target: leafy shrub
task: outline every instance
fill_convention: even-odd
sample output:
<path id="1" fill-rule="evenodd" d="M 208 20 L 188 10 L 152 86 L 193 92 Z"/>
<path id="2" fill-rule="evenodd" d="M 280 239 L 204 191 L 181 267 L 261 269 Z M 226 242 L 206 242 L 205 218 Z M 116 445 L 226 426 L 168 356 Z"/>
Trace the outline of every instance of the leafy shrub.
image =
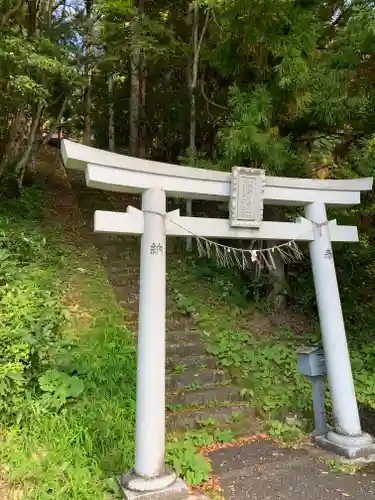
<path id="1" fill-rule="evenodd" d="M 39 200 L 37 191 L 35 198 L 26 193 L 26 200 L 15 201 L 13 211 L 11 202 L 7 202 L 7 217 L 2 217 L 0 224 L 0 398 L 0 413 L 4 416 L 17 414 L 25 404 L 26 393 L 38 390 L 38 378 L 47 370 L 59 347 L 60 330 L 63 319 L 63 312 L 60 302 L 59 284 L 52 281 L 49 264 L 51 260 L 58 258 L 55 247 L 35 225 L 36 218 L 31 216 Z M 27 225 L 23 221 L 26 214 L 28 218 Z M 18 213 L 21 206 L 24 214 Z"/>
<path id="2" fill-rule="evenodd" d="M 198 453 L 197 452 L 196 448 L 192 442 L 183 440 L 184 441 L 176 441 L 168 443 L 166 449 L 166 463 L 176 471 L 177 475 L 182 477 L 186 480 L 188 484 L 197 485 L 207 480 L 210 472 L 210 466 L 203 456 Z"/>
<path id="3" fill-rule="evenodd" d="M 209 352 L 217 356 L 220 364 L 229 371 L 236 378 L 240 379 L 243 386 L 242 395 L 251 400 L 252 404 L 263 411 L 277 414 L 291 409 L 305 413 L 311 409 L 311 390 L 309 385 L 297 371 L 296 362 L 295 346 L 291 343 L 276 343 L 272 341 L 258 342 L 249 335 L 231 331 L 221 331 L 218 335 L 210 338 Z"/>
<path id="4" fill-rule="evenodd" d="M 206 447 L 214 443 L 232 442 L 234 436 L 231 430 L 227 429 L 220 429 L 214 428 L 209 430 L 207 429 L 196 431 L 192 431 L 186 432 L 182 438 L 175 437 L 166 445 L 166 463 L 175 470 L 177 474 L 185 479 L 188 484 L 197 485 L 202 483 L 208 480 L 211 468 L 209 463 L 204 456 L 199 453 L 199 448 Z"/>
<path id="5" fill-rule="evenodd" d="M 55 369 L 51 369 L 44 373 L 39 379 L 39 386 L 44 393 L 44 399 L 48 407 L 58 410 L 67 402 L 69 398 L 77 398 L 82 393 L 84 386 L 83 381 L 76 376 L 71 376 Z"/>
<path id="6" fill-rule="evenodd" d="M 297 441 L 305 436 L 302 428 L 298 425 L 294 424 L 290 424 L 275 420 L 274 420 L 269 423 L 269 436 L 288 442 L 289 441 Z"/>

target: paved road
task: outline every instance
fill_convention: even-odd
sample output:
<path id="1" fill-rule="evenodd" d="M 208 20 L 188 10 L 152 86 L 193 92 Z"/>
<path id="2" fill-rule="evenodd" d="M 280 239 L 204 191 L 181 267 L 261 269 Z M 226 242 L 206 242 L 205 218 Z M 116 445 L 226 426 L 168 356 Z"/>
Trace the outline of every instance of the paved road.
<path id="1" fill-rule="evenodd" d="M 319 460 L 319 456 L 324 454 L 312 447 L 308 447 L 297 450 L 278 448 L 275 444 L 265 441 L 261 441 L 239 447 L 220 450 L 211 454 L 213 472 L 220 476 L 225 500 L 280 500 L 284 499 L 293 500 L 342 500 L 346 498 L 350 500 L 366 500 L 375 498 L 375 475 L 362 473 L 352 475 L 333 472 L 329 472 L 324 461 Z"/>

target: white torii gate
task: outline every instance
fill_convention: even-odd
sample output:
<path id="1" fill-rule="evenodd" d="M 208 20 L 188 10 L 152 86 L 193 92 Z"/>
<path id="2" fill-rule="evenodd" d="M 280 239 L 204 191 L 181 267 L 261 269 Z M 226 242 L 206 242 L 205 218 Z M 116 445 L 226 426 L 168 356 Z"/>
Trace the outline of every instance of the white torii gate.
<path id="1" fill-rule="evenodd" d="M 236 167 L 232 174 L 221 172 L 166 164 L 114 154 L 64 140 L 62 144 L 63 161 L 67 168 L 84 170 L 88 187 L 120 192 L 142 193 L 142 211 L 129 206 L 126 213 L 96 211 L 94 217 L 94 230 L 98 232 L 142 234 L 141 253 L 137 385 L 135 467 L 122 481 L 125 498 L 185 498 L 186 490 L 182 482 L 177 481 L 174 472 L 166 470 L 164 461 L 165 443 L 165 317 L 166 295 L 166 235 L 183 236 L 195 235 L 210 238 L 229 238 L 273 240 L 302 240 L 309 241 L 312 266 L 329 384 L 336 429 L 319 438 L 320 444 L 351 458 L 375 453 L 375 446 L 372 436 L 362 432 L 355 393 L 338 287 L 331 245 L 332 241 L 357 242 L 357 227 L 337 225 L 336 221 L 327 221 L 326 206 L 349 206 L 360 203 L 360 192 L 372 190 L 372 178 L 345 180 L 324 180 L 292 178 L 266 177 L 263 171 Z M 166 213 L 166 195 L 189 199 L 220 200 L 230 201 L 231 220 L 188 217 L 181 217 L 178 210 Z M 304 206 L 306 219 L 300 218 L 295 223 L 263 221 L 263 204 Z"/>

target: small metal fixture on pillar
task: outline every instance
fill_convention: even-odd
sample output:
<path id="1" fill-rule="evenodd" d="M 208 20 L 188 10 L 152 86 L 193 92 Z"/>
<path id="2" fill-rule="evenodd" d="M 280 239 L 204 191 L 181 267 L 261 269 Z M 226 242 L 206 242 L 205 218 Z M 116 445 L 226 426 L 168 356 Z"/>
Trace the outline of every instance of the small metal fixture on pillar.
<path id="1" fill-rule="evenodd" d="M 313 433 L 314 437 L 324 435 L 327 433 L 327 427 L 324 406 L 324 378 L 326 374 L 326 369 L 323 348 L 320 346 L 309 346 L 299 348 L 297 352 L 298 368 L 300 372 L 309 379 L 312 385 L 312 398 L 315 423 L 315 429 Z"/>

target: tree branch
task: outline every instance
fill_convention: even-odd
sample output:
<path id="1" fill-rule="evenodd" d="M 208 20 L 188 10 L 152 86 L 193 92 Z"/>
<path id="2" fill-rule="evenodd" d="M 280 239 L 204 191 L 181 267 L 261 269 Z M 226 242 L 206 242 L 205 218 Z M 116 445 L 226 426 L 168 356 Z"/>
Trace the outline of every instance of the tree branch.
<path id="1" fill-rule="evenodd" d="M 203 40 L 207 27 L 210 16 L 210 11 L 211 10 L 207 9 L 206 17 L 202 31 L 198 42 L 198 25 L 199 21 L 198 16 L 196 11 L 194 21 L 193 33 L 194 43 L 194 53 L 192 79 L 191 88 L 195 88 L 197 84 L 198 72 L 199 61 L 201 48 Z"/>
<path id="2" fill-rule="evenodd" d="M 351 132 L 346 132 L 348 133 L 342 132 L 343 133 L 337 132 L 327 132 L 320 135 L 314 136 L 306 136 L 294 139 L 295 142 L 309 142 L 325 138 L 334 136 L 337 137 L 349 137 L 354 134 Z"/>
<path id="3" fill-rule="evenodd" d="M 53 125 L 50 127 L 50 131 L 49 132 L 43 140 L 41 145 L 46 145 L 51 139 L 56 131 L 56 130 L 60 123 L 65 110 L 68 103 L 68 96 L 66 96 L 63 102 L 59 112 L 58 115 L 54 121 Z"/>
<path id="4" fill-rule="evenodd" d="M 219 30 L 220 34 L 220 37 L 222 40 L 223 36 L 223 30 L 222 26 L 220 26 L 219 22 L 218 22 L 214 8 L 212 8 L 212 13 L 213 19 Z"/>
<path id="5" fill-rule="evenodd" d="M 202 94 L 206 101 L 211 104 L 223 110 L 228 110 L 229 108 L 216 103 L 210 99 L 209 99 L 205 93 L 204 88 L 204 81 L 202 81 L 202 87 L 201 85 Z"/>
<path id="6" fill-rule="evenodd" d="M 42 101 L 39 101 L 35 115 L 35 117 L 32 123 L 29 135 L 28 143 L 26 149 L 17 163 L 15 167 L 15 172 L 19 180 L 19 186 L 23 185 L 22 184 L 24 171 L 34 143 L 36 139 L 36 136 L 43 108 L 43 104 Z"/>
<path id="7" fill-rule="evenodd" d="M 199 41 L 197 49 L 198 55 L 199 56 L 203 39 L 204 36 L 207 28 L 211 12 L 210 9 L 207 9 L 206 17 Z"/>

